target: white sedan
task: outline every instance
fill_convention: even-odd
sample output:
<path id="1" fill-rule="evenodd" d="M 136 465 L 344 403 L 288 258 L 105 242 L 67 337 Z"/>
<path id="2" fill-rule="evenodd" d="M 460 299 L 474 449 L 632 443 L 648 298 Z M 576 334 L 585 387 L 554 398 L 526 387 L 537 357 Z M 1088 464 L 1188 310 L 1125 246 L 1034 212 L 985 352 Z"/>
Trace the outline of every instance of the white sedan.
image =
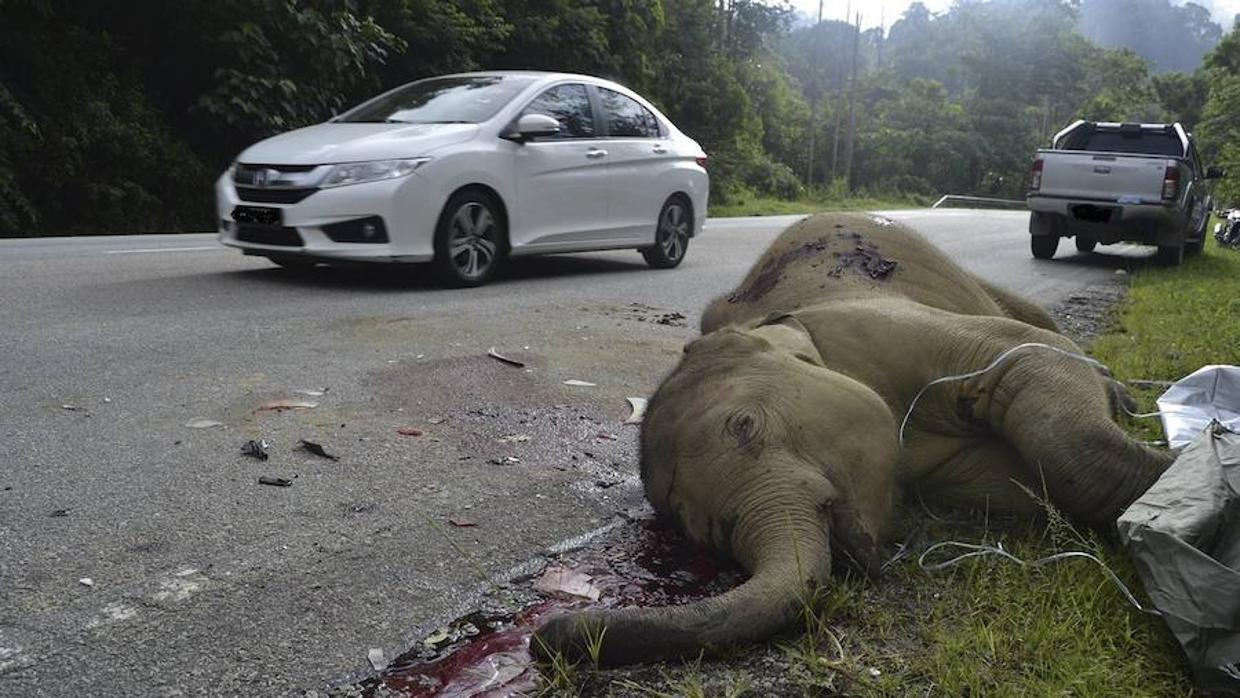
<path id="1" fill-rule="evenodd" d="M 515 71 L 457 74 L 413 82 L 389 91 L 325 122 L 268 138 L 244 150 L 216 185 L 220 241 L 249 255 L 265 256 L 283 267 L 306 268 L 321 262 L 432 262 L 445 283 L 459 287 L 485 284 L 505 256 L 627 248 L 639 250 L 651 267 L 674 268 L 684 259 L 689 240 L 703 229 L 709 189 L 705 152 L 647 101 L 621 85 L 588 76 Z"/>

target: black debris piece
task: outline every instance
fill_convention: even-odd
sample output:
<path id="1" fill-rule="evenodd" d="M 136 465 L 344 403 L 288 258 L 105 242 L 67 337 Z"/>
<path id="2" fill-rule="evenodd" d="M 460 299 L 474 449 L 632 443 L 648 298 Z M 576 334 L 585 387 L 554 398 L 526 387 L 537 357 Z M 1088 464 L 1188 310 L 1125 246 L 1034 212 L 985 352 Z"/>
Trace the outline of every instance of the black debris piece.
<path id="1" fill-rule="evenodd" d="M 256 458 L 263 461 L 267 460 L 269 456 L 266 450 L 269 445 L 264 441 L 247 440 L 241 447 L 241 453 L 246 456 Z"/>
<path id="2" fill-rule="evenodd" d="M 321 445 L 317 443 L 303 439 L 300 442 L 300 446 L 305 450 L 315 455 L 332 460 L 339 460 L 338 456 L 327 453 Z"/>

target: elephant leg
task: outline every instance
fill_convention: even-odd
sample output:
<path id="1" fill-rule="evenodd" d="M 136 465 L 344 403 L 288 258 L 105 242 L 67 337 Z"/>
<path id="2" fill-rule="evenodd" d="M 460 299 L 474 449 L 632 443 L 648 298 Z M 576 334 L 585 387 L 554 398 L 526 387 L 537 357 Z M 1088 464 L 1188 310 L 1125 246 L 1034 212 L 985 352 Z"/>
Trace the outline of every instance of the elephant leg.
<path id="1" fill-rule="evenodd" d="M 977 384 L 970 400 L 976 415 L 1017 449 L 1024 464 L 1026 477 L 1048 493 L 1052 502 L 1075 519 L 1087 522 L 1112 524 L 1123 510 L 1150 487 L 1173 460 L 1169 454 L 1147 448 L 1128 436 L 1111 418 L 1111 405 L 1105 379 L 1089 364 L 1047 351 L 1031 350 Z M 988 390 L 991 398 L 982 398 Z"/>
<path id="2" fill-rule="evenodd" d="M 1005 441 L 991 437 L 976 437 L 964 439 L 952 439 L 958 443 L 958 449 L 920 477 L 907 483 L 910 489 L 920 495 L 924 501 L 1023 515 L 1036 514 L 1041 508 L 1028 492 L 1040 492 L 1040 485 L 1030 479 L 1019 452 Z"/>

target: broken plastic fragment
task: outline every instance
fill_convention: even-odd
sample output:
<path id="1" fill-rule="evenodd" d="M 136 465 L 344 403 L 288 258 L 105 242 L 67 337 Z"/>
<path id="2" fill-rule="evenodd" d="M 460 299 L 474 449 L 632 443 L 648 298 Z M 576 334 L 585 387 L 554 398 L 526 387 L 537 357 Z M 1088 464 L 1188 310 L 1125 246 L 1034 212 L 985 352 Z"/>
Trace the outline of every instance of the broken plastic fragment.
<path id="1" fill-rule="evenodd" d="M 283 487 L 288 487 L 292 485 L 292 481 L 286 478 L 263 476 L 258 479 L 259 484 Z"/>
<path id="2" fill-rule="evenodd" d="M 327 453 L 320 444 L 303 439 L 301 439 L 300 444 L 303 449 L 315 455 L 333 460 L 340 460 L 337 456 Z"/>
<path id="3" fill-rule="evenodd" d="M 626 399 L 630 405 L 631 409 L 631 413 L 623 424 L 637 424 L 642 422 L 646 409 L 648 403 L 647 399 L 638 397 L 627 397 Z"/>
<path id="4" fill-rule="evenodd" d="M 94 583 L 93 578 L 85 577 L 78 580 L 81 585 L 88 587 L 93 587 Z"/>
<path id="5" fill-rule="evenodd" d="M 546 569 L 543 574 L 533 585 L 536 590 L 551 593 L 563 593 L 598 601 L 601 591 L 591 583 L 591 577 L 584 573 L 562 567 L 554 566 Z"/>
<path id="6" fill-rule="evenodd" d="M 594 387 L 597 385 L 594 383 L 575 379 L 563 380 L 563 384 L 571 386 L 584 387 Z"/>
<path id="7" fill-rule="evenodd" d="M 307 389 L 295 390 L 294 392 L 298 394 L 314 397 L 322 396 L 326 393 L 327 389 L 323 388 L 324 389 Z"/>
<path id="8" fill-rule="evenodd" d="M 499 354 L 493 346 L 488 352 L 489 356 L 502 362 L 519 368 L 524 368 L 525 363 Z"/>
<path id="9" fill-rule="evenodd" d="M 268 446 L 267 442 L 261 441 L 250 440 L 241 445 L 241 454 L 256 458 L 260 460 L 267 460 L 269 456 L 266 450 Z"/>
<path id="10" fill-rule="evenodd" d="M 413 427 L 403 427 L 396 430 L 398 434 L 406 436 L 421 436 L 424 434 L 423 430 Z"/>
<path id="11" fill-rule="evenodd" d="M 466 517 L 453 517 L 448 519 L 450 524 L 455 527 L 475 527 L 478 525 L 476 520 Z"/>
<path id="12" fill-rule="evenodd" d="M 225 425 L 221 422 L 208 419 L 193 419 L 185 424 L 186 427 L 196 429 L 211 428 Z"/>
<path id="13" fill-rule="evenodd" d="M 368 652 L 368 660 L 375 671 L 381 671 L 388 666 L 384 651 L 379 648 L 371 648 Z"/>
<path id="14" fill-rule="evenodd" d="M 271 410 L 280 411 L 294 409 L 306 409 L 318 407 L 318 403 L 307 401 L 291 399 L 282 399 L 267 402 L 260 406 L 258 410 Z"/>
<path id="15" fill-rule="evenodd" d="M 68 411 L 77 411 L 78 407 L 74 405 L 70 404 L 61 404 L 61 408 Z"/>

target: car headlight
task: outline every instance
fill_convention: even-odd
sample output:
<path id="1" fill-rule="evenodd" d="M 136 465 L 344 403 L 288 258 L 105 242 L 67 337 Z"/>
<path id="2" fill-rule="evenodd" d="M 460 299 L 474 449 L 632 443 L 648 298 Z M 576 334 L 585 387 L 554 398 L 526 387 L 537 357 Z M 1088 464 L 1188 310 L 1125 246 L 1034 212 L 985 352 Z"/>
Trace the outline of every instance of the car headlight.
<path id="1" fill-rule="evenodd" d="M 405 177 L 414 172 L 423 165 L 430 161 L 430 158 L 410 158 L 348 163 L 334 165 L 319 185 L 326 188 Z"/>

